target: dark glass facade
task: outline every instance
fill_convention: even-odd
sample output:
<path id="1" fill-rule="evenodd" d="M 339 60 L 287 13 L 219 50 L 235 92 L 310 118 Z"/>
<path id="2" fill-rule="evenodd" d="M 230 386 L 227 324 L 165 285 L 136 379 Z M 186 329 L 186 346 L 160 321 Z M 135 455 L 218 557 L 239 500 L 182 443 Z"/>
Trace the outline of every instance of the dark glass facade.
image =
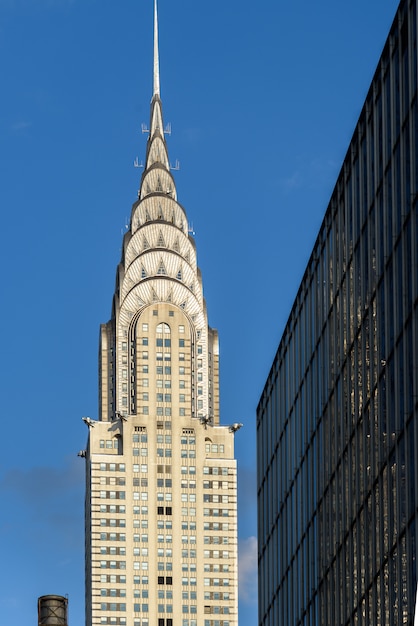
<path id="1" fill-rule="evenodd" d="M 416 587 L 416 550 L 418 518 L 418 208 L 417 0 L 402 0 L 369 91 L 257 409 L 259 573 L 259 626 L 395 626 L 412 624 Z"/>

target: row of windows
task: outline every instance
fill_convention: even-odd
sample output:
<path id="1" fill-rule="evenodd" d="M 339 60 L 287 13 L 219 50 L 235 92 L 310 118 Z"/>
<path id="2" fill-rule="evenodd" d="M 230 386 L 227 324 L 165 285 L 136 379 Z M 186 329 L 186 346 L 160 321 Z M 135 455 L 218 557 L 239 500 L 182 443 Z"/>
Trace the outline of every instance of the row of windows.
<path id="1" fill-rule="evenodd" d="M 146 431 L 139 433 L 135 433 L 132 435 L 132 439 L 133 443 L 137 443 L 141 442 L 142 443 L 146 443 L 147 441 L 147 436 Z"/>
<path id="2" fill-rule="evenodd" d="M 171 334 L 171 330 L 170 325 L 163 323 L 157 325 L 156 330 L 157 334 Z M 149 323 L 142 323 L 142 332 L 149 332 Z M 182 335 L 185 331 L 185 325 L 178 325 L 178 332 Z M 127 351 L 128 347 L 127 342 L 123 341 L 121 345 L 122 351 Z"/>
<path id="3" fill-rule="evenodd" d="M 132 479 L 132 483 L 134 487 L 137 486 L 147 487 L 148 485 L 148 478 L 143 478 L 135 477 Z M 169 481 L 171 483 L 171 479 L 170 481 L 167 480 L 167 484 Z M 170 485 L 165 485 L 171 487 L 171 484 Z"/>
<path id="4" fill-rule="evenodd" d="M 124 588 L 101 588 L 100 593 L 101 597 L 126 597 L 126 589 Z"/>
<path id="5" fill-rule="evenodd" d="M 225 476 L 228 475 L 228 468 L 226 467 L 206 467 L 206 465 L 203 469 L 203 473 L 205 474 L 216 475 L 221 475 Z"/>
<path id="6" fill-rule="evenodd" d="M 103 499 L 125 499 L 126 495 L 126 491 L 100 491 L 100 498 Z"/>
<path id="7" fill-rule="evenodd" d="M 101 519 L 100 520 L 100 526 L 105 527 L 109 526 L 110 527 L 126 527 L 126 519 L 113 519 L 103 518 Z"/>
<path id="8" fill-rule="evenodd" d="M 205 480 L 204 479 L 203 484 L 204 489 L 228 489 L 229 487 L 229 482 L 227 481 L 211 481 Z"/>
<path id="9" fill-rule="evenodd" d="M 170 492 L 157 492 L 157 501 L 172 501 L 172 493 Z"/>
<path id="10" fill-rule="evenodd" d="M 184 502 L 196 502 L 196 494 L 194 493 L 189 493 L 191 494 L 186 493 L 182 493 L 181 496 L 181 501 Z"/>
<path id="11" fill-rule="evenodd" d="M 181 445 L 195 445 L 196 443 L 196 439 L 194 436 L 190 436 L 188 437 L 183 435 L 181 438 Z"/>
<path id="12" fill-rule="evenodd" d="M 228 592 L 213 592 L 205 591 L 204 594 L 204 599 L 207 600 L 229 600 L 230 598 L 230 593 Z"/>
<path id="13" fill-rule="evenodd" d="M 103 513 L 120 513 L 124 514 L 126 511 L 126 506 L 124 505 L 105 505 L 101 504 L 100 507 L 100 512 Z"/>
<path id="14" fill-rule="evenodd" d="M 108 555 L 106 554 L 112 555 L 125 556 L 126 554 L 126 548 L 124 547 L 109 546 L 105 547 L 105 546 L 100 548 L 100 554 L 103 555 Z"/>
<path id="15" fill-rule="evenodd" d="M 100 491 L 100 499 L 120 500 L 124 500 L 126 495 L 125 491 Z M 226 504 L 229 502 L 229 496 L 206 493 L 203 496 L 203 502 L 210 502 Z M 204 515 L 223 516 L 228 517 L 229 514 L 227 509 L 203 509 Z M 171 502 L 173 497 L 171 491 L 163 492 L 157 491 L 157 500 L 162 501 Z M 132 495 L 134 500 L 148 500 L 148 491 L 134 491 Z M 196 493 L 181 493 L 181 502 L 196 502 Z M 103 512 L 125 513 L 126 508 L 118 507 L 113 510 L 105 508 Z"/>
<path id="16" fill-rule="evenodd" d="M 100 533 L 100 540 L 103 541 L 126 541 L 126 534 L 124 533 L 117 533 L 113 532 L 109 533 L 103 532 L 105 533 Z"/>
<path id="17" fill-rule="evenodd" d="M 230 570 L 229 564 L 223 563 L 217 563 L 211 564 L 205 563 L 204 566 L 204 571 L 207 572 L 217 572 L 215 573 L 224 572 L 229 572 Z"/>
<path id="18" fill-rule="evenodd" d="M 230 582 L 228 578 L 204 578 L 204 586 L 229 586 L 229 582 Z"/>
<path id="19" fill-rule="evenodd" d="M 105 485 L 103 484 L 110 485 L 116 485 L 123 486 L 126 484 L 126 480 L 124 476 L 123 477 L 111 476 L 102 476 L 104 475 L 100 476 L 100 484 Z"/>
<path id="20" fill-rule="evenodd" d="M 157 562 L 157 570 L 160 571 L 172 571 L 173 567 L 173 566 L 172 562 Z"/>
<path id="21" fill-rule="evenodd" d="M 125 472 L 126 466 L 124 463 L 100 463 L 100 470 L 103 471 L 118 471 Z M 104 447 L 104 445 L 100 445 L 100 447 Z M 99 443 L 102 443 L 103 439 L 102 441 Z"/>
<path id="22" fill-rule="evenodd" d="M 116 438 L 109 440 L 100 440 L 100 448 L 112 449 L 113 448 L 117 449 L 118 447 L 118 439 Z"/>
<path id="23" fill-rule="evenodd" d="M 147 589 L 143 589 L 142 591 L 139 589 L 134 589 L 134 598 L 148 598 L 149 596 L 149 590 Z M 170 593 L 172 594 L 172 590 Z M 171 596 L 172 598 L 172 595 Z"/>
<path id="24" fill-rule="evenodd" d="M 100 510 L 104 512 L 108 511 L 113 512 L 125 512 L 125 505 L 101 505 Z M 181 489 L 196 489 L 196 480 L 187 480 L 181 479 Z M 137 486 L 148 487 L 148 478 L 144 478 L 134 477 L 132 480 L 133 487 Z M 157 487 L 162 488 L 160 487 L 172 488 L 172 479 L 157 478 Z M 141 472 L 147 473 L 147 465 L 142 466 L 134 464 L 134 472 L 139 473 L 141 467 Z M 105 477 L 101 477 L 102 480 Z M 102 493 L 108 493 L 107 491 Z"/>
<path id="25" fill-rule="evenodd" d="M 196 515 L 196 509 L 195 507 L 191 507 L 187 508 L 188 507 L 182 507 L 181 510 L 181 514 L 183 517 L 187 516 L 191 517 L 195 517 Z"/>
<path id="26" fill-rule="evenodd" d="M 225 531 L 229 531 L 229 523 L 225 523 L 225 522 L 221 523 L 217 522 L 204 522 L 204 530 L 213 530 L 217 531 L 220 530 Z"/>
<path id="27" fill-rule="evenodd" d="M 186 549 L 182 549 L 181 554 L 182 558 L 193 558 L 191 559 L 197 558 L 197 554 L 195 549 L 189 549 L 191 550 Z"/>
<path id="28" fill-rule="evenodd" d="M 126 604 L 124 603 L 101 603 L 101 611 L 116 611 L 125 612 L 126 610 Z"/>
<path id="29" fill-rule="evenodd" d="M 223 503 L 228 503 L 229 501 L 229 496 L 227 495 L 210 494 L 208 493 L 209 494 L 204 494 L 203 499 L 204 502 Z"/>
<path id="30" fill-rule="evenodd" d="M 103 569 L 126 569 L 126 561 L 118 561 L 112 560 L 108 561 L 104 560 L 100 560 L 100 568 Z"/>
<path id="31" fill-rule="evenodd" d="M 224 453 L 224 445 L 222 444 L 214 444 L 206 443 L 205 445 L 205 449 L 206 453 L 211 453 L 209 452 L 216 453 Z"/>
<path id="32" fill-rule="evenodd" d="M 229 510 L 227 509 L 208 508 L 204 508 L 203 511 L 204 516 L 210 516 L 219 517 L 217 516 L 228 517 L 229 515 Z"/>
<path id="33" fill-rule="evenodd" d="M 196 522 L 194 521 L 182 521 L 181 526 L 182 530 L 188 530 L 195 531 L 196 529 Z"/>
<path id="34" fill-rule="evenodd" d="M 156 352 L 156 361 L 164 361 L 171 362 L 171 352 Z M 142 351 L 140 356 L 144 361 L 149 359 L 149 351 Z M 185 353 L 179 351 L 178 356 L 178 361 L 180 362 L 185 361 Z M 127 379 L 128 375 L 128 370 L 125 368 L 123 368 L 121 374 L 122 372 L 122 378 Z M 164 369 L 166 374 L 171 375 L 171 371 L 171 367 L 165 367 Z M 203 366 L 203 364 L 199 359 L 198 364 L 198 368 Z M 161 367 L 161 371 L 156 373 L 162 374 L 163 366 L 159 366 Z M 199 367 L 199 361 L 201 362 Z M 170 371 L 166 371 L 169 369 Z"/>
<path id="35" fill-rule="evenodd" d="M 147 456 L 148 454 L 148 448 L 144 447 L 145 448 L 133 448 L 132 451 L 132 455 L 135 456 Z"/>
<path id="36" fill-rule="evenodd" d="M 100 582 L 103 583 L 108 583 L 113 584 L 115 583 L 126 584 L 126 576 L 124 575 L 109 574 L 111 575 L 104 574 L 101 574 L 100 577 Z"/>
<path id="37" fill-rule="evenodd" d="M 230 542 L 228 536 L 204 536 L 204 544 L 222 544 L 226 545 Z"/>
<path id="38" fill-rule="evenodd" d="M 164 416 L 169 417 L 172 415 L 172 411 L 171 407 L 165 407 L 157 406 L 155 409 L 155 414 L 157 417 Z M 150 415 L 149 406 L 142 406 L 139 410 L 142 415 Z M 178 410 L 178 414 L 181 418 L 186 416 L 186 409 L 181 407 Z M 127 406 L 124 402 L 124 398 L 122 398 L 122 405 Z M 200 400 L 197 404 L 199 405 Z M 125 402 L 127 403 L 127 398 Z M 117 448 L 117 445 L 114 446 Z M 203 406 L 199 408 L 203 408 Z"/>
<path id="39" fill-rule="evenodd" d="M 209 550 L 204 550 L 204 558 L 229 558 L 229 551 Z"/>
<path id="40" fill-rule="evenodd" d="M 186 489 L 187 488 L 192 489 L 196 488 L 196 481 L 194 480 L 186 481 L 188 480 L 181 480 L 181 487 L 182 489 Z"/>

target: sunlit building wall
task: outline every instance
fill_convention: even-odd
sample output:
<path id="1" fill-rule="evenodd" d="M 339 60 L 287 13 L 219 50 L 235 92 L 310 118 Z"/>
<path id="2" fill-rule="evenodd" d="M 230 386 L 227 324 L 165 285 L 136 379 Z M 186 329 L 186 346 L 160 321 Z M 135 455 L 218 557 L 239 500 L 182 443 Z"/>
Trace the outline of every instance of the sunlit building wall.
<path id="1" fill-rule="evenodd" d="M 416 590 L 416 555 L 418 500 L 418 211 L 417 0 L 401 2 L 381 57 L 258 406 L 257 417 L 259 569 L 259 626 L 338 625 L 359 624 L 379 626 L 411 624 Z"/>
<path id="2" fill-rule="evenodd" d="M 179 203 L 167 149 L 160 91 L 158 52 L 157 8 L 155 3 L 154 78 L 145 162 L 137 199 L 133 205 L 129 226 L 123 238 L 121 259 L 118 266 L 110 321 L 101 326 L 99 357 L 99 420 L 84 418 L 89 430 L 87 448 L 80 453 L 86 460 L 85 538 L 86 626 L 237 626 L 238 584 L 237 559 L 237 471 L 234 453 L 234 433 L 240 425 L 221 425 L 219 413 L 219 347 L 217 331 L 209 326 L 200 270 L 197 264 L 196 248 L 183 206 Z"/>

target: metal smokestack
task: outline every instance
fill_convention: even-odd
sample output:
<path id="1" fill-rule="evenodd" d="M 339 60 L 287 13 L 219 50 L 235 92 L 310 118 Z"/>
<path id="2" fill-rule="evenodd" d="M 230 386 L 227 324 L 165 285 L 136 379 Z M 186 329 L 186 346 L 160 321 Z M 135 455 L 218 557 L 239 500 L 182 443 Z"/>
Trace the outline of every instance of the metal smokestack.
<path id="1" fill-rule="evenodd" d="M 38 626 L 68 626 L 68 598 L 56 595 L 46 595 L 38 598 Z"/>

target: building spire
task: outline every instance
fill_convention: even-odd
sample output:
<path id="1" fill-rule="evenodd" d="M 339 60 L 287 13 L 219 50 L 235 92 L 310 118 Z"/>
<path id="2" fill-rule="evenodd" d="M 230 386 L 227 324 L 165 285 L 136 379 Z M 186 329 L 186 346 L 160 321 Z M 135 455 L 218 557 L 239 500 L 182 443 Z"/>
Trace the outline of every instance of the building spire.
<path id="1" fill-rule="evenodd" d="M 154 0 L 154 60 L 153 83 L 153 96 L 160 96 L 160 87 L 159 64 L 158 36 L 158 21 L 157 0 Z"/>

